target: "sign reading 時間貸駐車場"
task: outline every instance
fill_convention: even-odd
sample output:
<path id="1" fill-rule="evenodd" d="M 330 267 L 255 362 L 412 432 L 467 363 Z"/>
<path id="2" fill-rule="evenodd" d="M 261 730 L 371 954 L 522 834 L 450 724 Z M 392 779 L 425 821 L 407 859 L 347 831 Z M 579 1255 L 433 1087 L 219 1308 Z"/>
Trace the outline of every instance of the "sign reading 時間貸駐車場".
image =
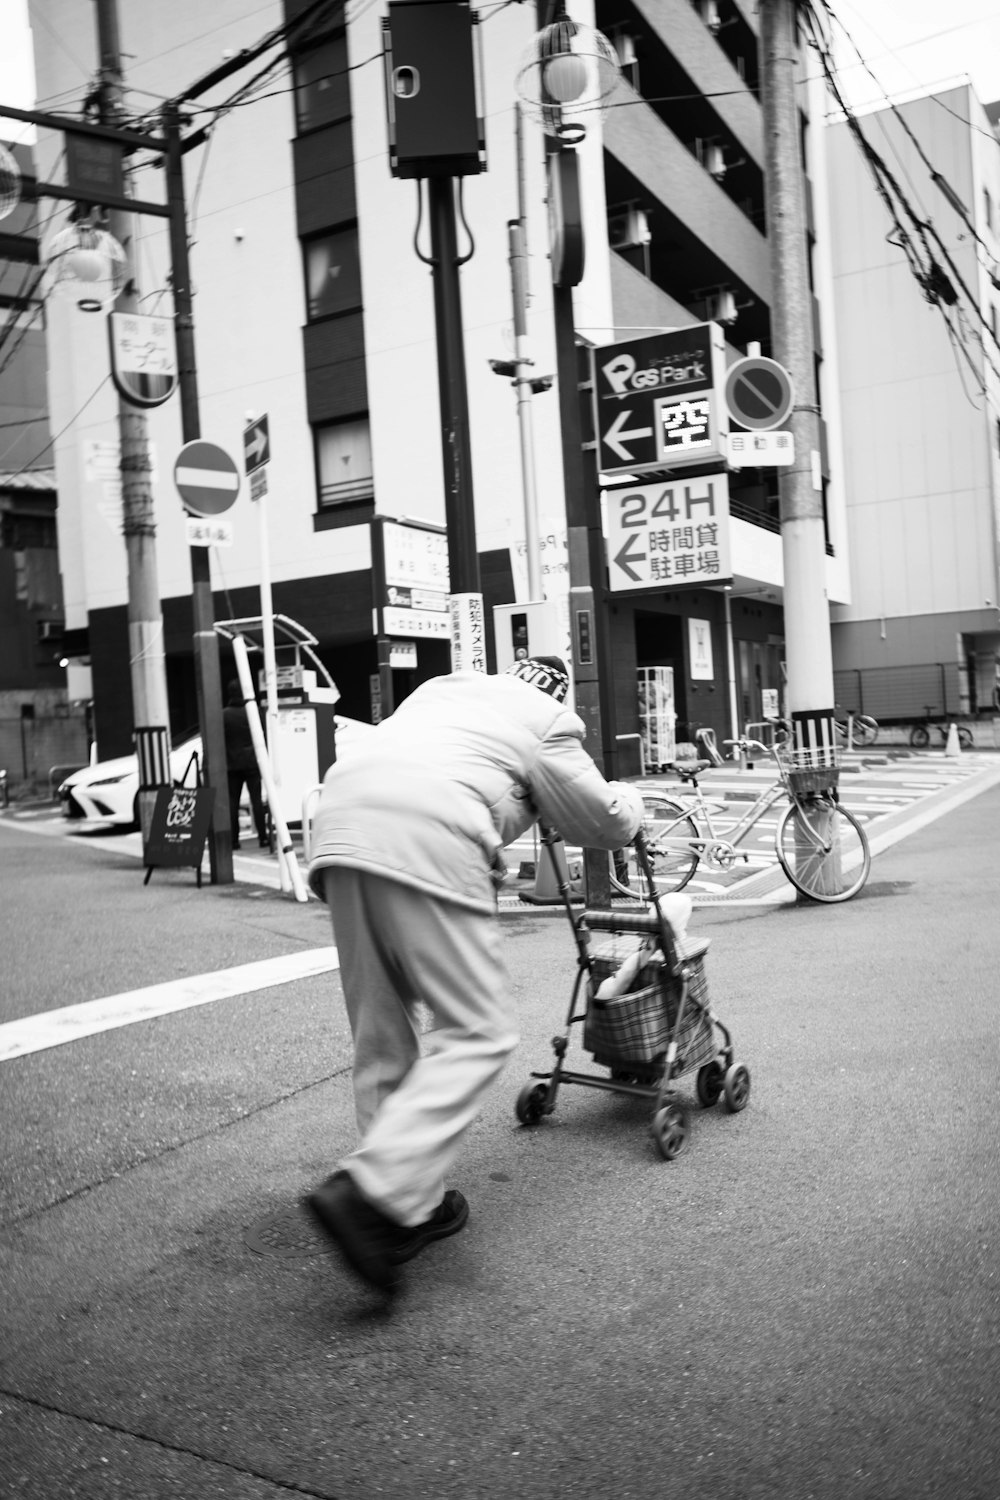
<path id="1" fill-rule="evenodd" d="M 727 476 L 719 474 L 604 491 L 605 529 L 610 591 L 695 587 L 723 584 L 731 578 L 729 493 Z"/>
<path id="2" fill-rule="evenodd" d="M 607 475 L 708 466 L 723 458 L 727 421 L 722 395 L 725 364 L 725 340 L 719 324 L 707 323 L 591 350 L 594 411 L 600 472 Z"/>

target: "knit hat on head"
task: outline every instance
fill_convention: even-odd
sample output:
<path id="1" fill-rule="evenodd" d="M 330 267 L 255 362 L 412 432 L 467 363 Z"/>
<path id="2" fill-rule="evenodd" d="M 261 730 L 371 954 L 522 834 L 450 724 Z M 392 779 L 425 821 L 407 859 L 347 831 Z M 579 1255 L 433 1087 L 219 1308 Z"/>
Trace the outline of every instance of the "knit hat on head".
<path id="1" fill-rule="evenodd" d="M 506 670 L 505 674 L 517 677 L 555 698 L 559 702 L 564 702 L 568 696 L 569 686 L 569 677 L 565 663 L 557 656 L 536 656 L 525 658 L 516 662 Z"/>

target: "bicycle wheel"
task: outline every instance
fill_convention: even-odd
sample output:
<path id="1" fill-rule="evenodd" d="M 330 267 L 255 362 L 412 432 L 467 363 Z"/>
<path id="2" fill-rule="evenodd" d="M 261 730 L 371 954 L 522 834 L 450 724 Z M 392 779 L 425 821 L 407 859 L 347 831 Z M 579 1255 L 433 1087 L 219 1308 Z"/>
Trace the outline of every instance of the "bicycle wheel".
<path id="1" fill-rule="evenodd" d="M 658 891 L 664 893 L 680 890 L 688 883 L 697 867 L 699 856 L 691 841 L 699 837 L 698 828 L 692 817 L 680 806 L 659 795 L 643 793 L 644 814 L 643 829 L 649 859 Z M 642 900 L 647 894 L 645 880 L 633 845 L 614 855 L 610 877 L 612 887 L 622 894 Z"/>
<path id="2" fill-rule="evenodd" d="M 829 801 L 818 800 L 801 805 L 792 801 L 780 816 L 776 834 L 776 852 L 780 863 L 790 882 L 804 895 L 819 902 L 834 903 L 848 900 L 863 887 L 870 871 L 871 857 L 866 834 L 853 814 Z"/>
<path id="3" fill-rule="evenodd" d="M 853 724 L 853 740 L 855 744 L 862 747 L 874 744 L 878 737 L 879 727 L 877 721 L 869 716 L 864 715 L 855 717 Z"/>
<path id="4" fill-rule="evenodd" d="M 928 748 L 930 737 L 929 732 L 925 725 L 913 725 L 910 735 L 910 743 L 911 747 L 921 749 Z"/>
<path id="5" fill-rule="evenodd" d="M 965 726 L 958 726 L 957 731 L 957 735 L 961 749 L 969 749 L 973 747 L 973 734 L 969 728 Z"/>

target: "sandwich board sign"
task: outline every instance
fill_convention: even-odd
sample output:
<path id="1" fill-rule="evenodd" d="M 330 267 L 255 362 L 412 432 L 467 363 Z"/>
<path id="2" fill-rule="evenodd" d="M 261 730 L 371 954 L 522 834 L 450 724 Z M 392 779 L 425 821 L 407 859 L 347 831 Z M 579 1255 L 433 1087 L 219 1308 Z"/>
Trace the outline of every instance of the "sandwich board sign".
<path id="1" fill-rule="evenodd" d="M 197 886 L 201 888 L 201 869 L 205 845 L 215 805 L 215 788 L 200 787 L 167 787 L 157 790 L 148 836 L 144 841 L 143 857 L 146 873 L 143 884 L 147 884 L 155 867 L 196 868 Z"/>

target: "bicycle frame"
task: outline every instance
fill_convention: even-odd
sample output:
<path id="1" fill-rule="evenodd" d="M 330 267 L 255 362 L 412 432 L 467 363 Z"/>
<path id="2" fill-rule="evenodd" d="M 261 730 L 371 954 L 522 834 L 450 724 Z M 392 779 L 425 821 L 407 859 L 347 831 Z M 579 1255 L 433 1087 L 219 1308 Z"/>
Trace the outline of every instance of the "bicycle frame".
<path id="1" fill-rule="evenodd" d="M 694 782 L 692 795 L 681 793 L 677 796 L 677 805 L 683 807 L 685 818 L 691 817 L 699 828 L 703 825 L 710 837 L 684 840 L 700 857 L 723 866 L 731 865 L 737 856 L 737 847 L 750 831 L 781 798 L 790 794 L 780 779 L 763 789 L 753 803 L 726 831 L 728 836 L 724 837 L 715 830 L 711 804 L 707 802 L 700 786 Z"/>

